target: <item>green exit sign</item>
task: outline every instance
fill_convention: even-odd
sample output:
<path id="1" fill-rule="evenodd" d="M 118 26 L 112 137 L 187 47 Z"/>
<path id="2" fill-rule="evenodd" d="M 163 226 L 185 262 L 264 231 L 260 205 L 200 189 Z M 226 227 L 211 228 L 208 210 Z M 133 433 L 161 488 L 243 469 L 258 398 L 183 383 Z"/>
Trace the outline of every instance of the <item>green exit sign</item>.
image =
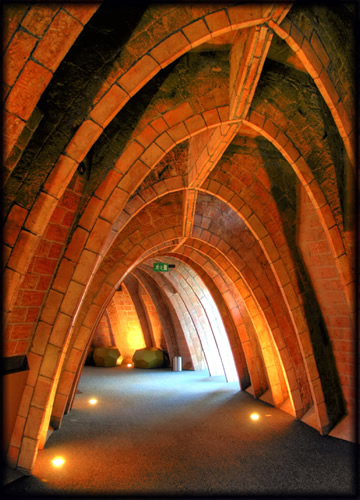
<path id="1" fill-rule="evenodd" d="M 166 263 L 160 263 L 158 262 L 153 264 L 153 269 L 154 271 L 163 272 L 167 272 L 169 268 L 169 265 Z"/>

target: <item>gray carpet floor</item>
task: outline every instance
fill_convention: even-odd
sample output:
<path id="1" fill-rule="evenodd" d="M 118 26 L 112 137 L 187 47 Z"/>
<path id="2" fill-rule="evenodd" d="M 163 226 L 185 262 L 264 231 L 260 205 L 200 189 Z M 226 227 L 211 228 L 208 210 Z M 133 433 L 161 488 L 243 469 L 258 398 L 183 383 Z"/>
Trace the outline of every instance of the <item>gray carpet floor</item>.
<path id="1" fill-rule="evenodd" d="M 209 377 L 208 372 L 174 372 L 166 369 L 148 370 L 116 368 L 101 368 L 85 366 L 71 412 L 64 417 L 61 428 L 53 432 L 44 449 L 39 452 L 32 476 L 20 478 L 5 487 L 4 491 L 9 497 L 80 496 L 152 497 L 189 496 L 271 496 L 293 498 L 303 496 L 343 497 L 355 494 L 356 464 L 354 457 L 355 444 L 330 437 L 323 437 L 314 429 L 242 391 L 236 383 L 226 383 L 224 377 Z M 65 460 L 63 467 L 58 469 L 52 468 L 51 459 L 61 455 Z M 249 417 L 252 412 L 259 413 L 260 419 L 253 422 Z M 94 396 L 99 402 L 92 407 L 88 401 Z"/>

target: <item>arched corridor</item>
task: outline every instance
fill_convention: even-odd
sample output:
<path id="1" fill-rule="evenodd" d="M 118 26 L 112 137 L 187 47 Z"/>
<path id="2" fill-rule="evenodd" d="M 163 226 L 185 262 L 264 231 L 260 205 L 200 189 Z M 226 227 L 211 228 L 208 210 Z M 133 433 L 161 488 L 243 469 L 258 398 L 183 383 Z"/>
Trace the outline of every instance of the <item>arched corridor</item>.
<path id="1" fill-rule="evenodd" d="M 334 4 L 272 3 L 227 4 L 199 3 L 128 5 L 107 0 L 99 2 L 3 4 L 4 47 L 3 262 L 4 271 L 3 348 L 5 407 L 4 453 L 8 467 L 24 475 L 32 475 L 40 451 L 45 451 L 73 410 L 84 366 L 94 346 L 115 345 L 122 354 L 124 367 L 139 347 L 156 347 L 167 354 L 170 368 L 174 357 L 181 355 L 185 376 L 208 370 L 211 377 L 225 376 L 229 384 L 237 383 L 243 397 L 263 398 L 285 417 L 307 424 L 323 438 L 330 434 L 353 441 L 356 416 L 356 311 L 357 216 L 355 116 L 356 23 L 360 11 L 356 2 Z"/>

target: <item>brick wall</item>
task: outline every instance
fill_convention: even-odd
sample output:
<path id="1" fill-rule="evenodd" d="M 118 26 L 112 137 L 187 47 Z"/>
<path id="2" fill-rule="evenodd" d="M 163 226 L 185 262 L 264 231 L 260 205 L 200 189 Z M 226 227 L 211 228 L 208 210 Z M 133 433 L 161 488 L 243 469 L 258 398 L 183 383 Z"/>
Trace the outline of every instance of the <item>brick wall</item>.
<path id="1" fill-rule="evenodd" d="M 355 357 L 354 332 L 349 309 L 342 284 L 339 277 L 338 271 L 323 228 L 320 222 L 318 215 L 305 191 L 301 189 L 301 200 L 300 217 L 298 231 L 298 239 L 303 258 L 310 276 L 316 297 L 321 309 L 323 317 L 330 340 L 333 353 L 335 357 L 337 369 L 349 412 L 354 413 L 355 409 L 354 393 L 355 381 Z"/>

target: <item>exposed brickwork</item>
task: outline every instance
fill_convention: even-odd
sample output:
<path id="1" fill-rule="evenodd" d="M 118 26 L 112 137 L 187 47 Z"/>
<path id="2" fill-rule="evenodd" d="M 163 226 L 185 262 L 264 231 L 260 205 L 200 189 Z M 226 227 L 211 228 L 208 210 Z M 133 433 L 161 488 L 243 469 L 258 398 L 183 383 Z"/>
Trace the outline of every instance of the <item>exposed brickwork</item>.
<path id="1" fill-rule="evenodd" d="M 30 368 L 7 455 L 12 465 L 28 472 L 32 470 L 38 450 L 44 448 L 49 424 L 59 429 L 64 412 L 70 411 L 89 345 L 117 344 L 124 357 L 131 357 L 136 348 L 155 344 L 171 356 L 182 355 L 184 369 L 204 369 L 206 357 L 211 374 L 218 374 L 231 355 L 220 342 L 227 335 L 242 389 L 250 386 L 255 398 L 269 390 L 274 406 L 288 405 L 296 419 L 315 409 L 318 430 L 325 435 L 347 412 L 353 412 L 353 277 L 354 225 L 350 213 L 353 201 L 348 191 L 353 182 L 354 147 L 351 14 L 345 6 L 277 5 L 156 5 L 136 10 L 125 7 L 116 13 L 106 4 L 8 6 L 5 10 L 4 135 L 4 206 L 5 356 L 27 355 Z M 165 259 L 177 265 L 168 273 L 153 272 L 152 263 Z"/>
<path id="2" fill-rule="evenodd" d="M 44 237 L 37 242 L 33 257 L 29 263 L 26 252 L 19 256 L 19 261 L 25 259 L 23 267 L 26 272 L 19 287 L 17 299 L 8 319 L 8 337 L 9 345 L 4 344 L 5 352 L 20 354 L 25 354 L 28 350 L 43 306 L 43 318 L 48 323 L 53 324 L 67 285 L 66 275 L 61 274 L 65 269 L 65 260 L 55 281 L 57 287 L 50 294 L 45 302 L 57 266 L 64 249 L 64 244 L 72 226 L 80 199 L 81 185 L 74 179 L 55 209 L 54 206 L 54 199 L 45 195 L 38 197 L 39 212 L 32 210 L 33 218 L 28 218 L 25 224 L 29 230 L 44 232 Z M 42 226 L 47 221 L 35 216 L 42 213 L 41 208 L 48 205 L 49 198 L 51 207 L 46 209 L 50 216 L 45 233 Z M 26 211 L 15 206 L 12 211 L 14 220 L 24 217 Z M 17 225 L 13 224 L 14 230 L 7 237 L 7 241 L 12 242 L 15 237 Z M 14 256 L 9 263 L 14 262 Z"/>
<path id="3" fill-rule="evenodd" d="M 318 217 L 306 193 L 302 191 L 301 202 L 301 215 L 299 227 L 299 241 L 305 263 L 312 280 L 317 299 L 322 309 L 327 329 L 332 346 L 344 394 L 348 404 L 348 411 L 354 414 L 355 406 L 354 395 L 352 391 L 355 381 L 354 334 L 348 307 L 336 266 L 332 257 L 327 239 Z"/>

